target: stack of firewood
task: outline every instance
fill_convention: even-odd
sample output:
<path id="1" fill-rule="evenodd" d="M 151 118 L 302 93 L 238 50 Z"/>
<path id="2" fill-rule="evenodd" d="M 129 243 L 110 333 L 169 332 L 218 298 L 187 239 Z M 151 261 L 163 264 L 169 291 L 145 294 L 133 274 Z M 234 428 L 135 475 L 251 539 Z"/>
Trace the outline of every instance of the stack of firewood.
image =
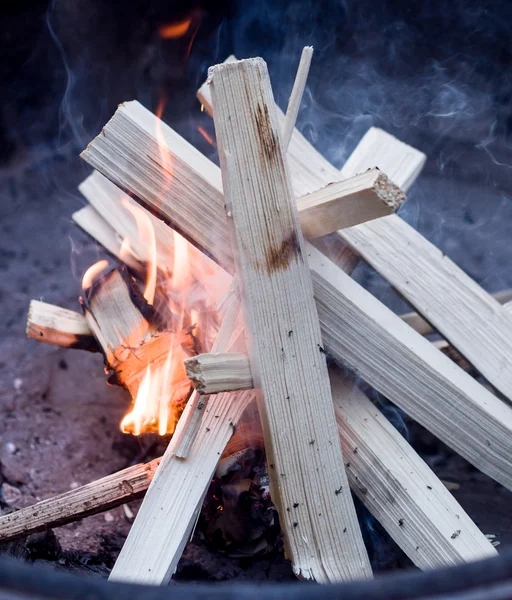
<path id="1" fill-rule="evenodd" d="M 162 459 L 134 467 L 0 518 L 0 540 L 12 539 L 122 504 L 147 493 L 111 575 L 113 579 L 162 584 L 170 579 L 198 517 L 204 497 L 226 444 L 241 434 L 236 427 L 246 408 L 255 400 L 262 423 L 272 500 L 278 511 L 287 555 L 298 577 L 324 582 L 372 577 L 353 503 L 351 489 L 416 565 L 424 569 L 495 555 L 495 548 L 430 469 L 354 382 L 360 377 L 483 472 L 512 490 L 512 410 L 505 398 L 512 399 L 512 319 L 506 306 L 510 293 L 494 299 L 400 217 L 394 214 L 425 163 L 425 155 L 381 130 L 369 129 L 340 172 L 327 162 L 294 127 L 311 55 L 306 49 L 286 116 L 275 105 L 264 60 L 229 60 L 213 68 L 198 95 L 203 106 L 214 118 L 221 169 L 136 101 L 123 104 L 81 156 L 96 170 L 79 188 L 90 202 L 73 219 L 126 266 L 97 272 L 84 288 L 83 315 L 34 301 L 29 314 L 28 335 L 51 344 L 103 351 L 112 380 L 125 386 L 134 399 L 142 386 L 147 367 L 169 371 L 165 386 L 149 391 L 158 397 L 159 423 L 176 430 Z M 206 269 L 216 282 L 218 318 L 212 329 L 200 336 L 192 321 L 175 323 L 171 312 L 158 309 L 159 278 L 173 262 L 176 246 L 172 229 L 185 236 L 191 270 Z M 349 276 L 361 257 L 374 267 L 419 312 L 398 317 Z M 142 244 L 131 214 L 141 210 L 154 232 L 152 244 L 158 267 L 148 267 L 148 244 Z M 432 344 L 424 335 L 437 331 L 445 338 Z M 150 299 L 137 282 L 152 280 Z M 477 372 L 489 382 L 486 388 L 472 376 Z M 168 362 L 170 348 L 179 361 Z M 139 433 L 136 417 L 129 430 Z M 334 359 L 328 370 L 326 355 Z"/>

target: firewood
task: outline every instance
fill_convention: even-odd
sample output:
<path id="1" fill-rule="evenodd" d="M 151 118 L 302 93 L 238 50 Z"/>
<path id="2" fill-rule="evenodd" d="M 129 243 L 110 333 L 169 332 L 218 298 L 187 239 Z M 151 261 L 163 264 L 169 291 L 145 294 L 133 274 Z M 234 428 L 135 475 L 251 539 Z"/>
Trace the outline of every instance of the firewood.
<path id="1" fill-rule="evenodd" d="M 422 569 L 437 568 L 496 555 L 495 549 L 429 467 L 367 397 L 354 384 L 331 369 L 331 382 L 338 426 L 350 484 L 352 490 L 416 566 Z M 456 536 L 452 535 L 457 531 L 461 532 Z"/>
<path id="2" fill-rule="evenodd" d="M 88 516 L 109 510 L 120 505 L 142 497 L 150 484 L 161 459 L 159 458 L 145 464 L 138 464 L 83 486 L 40 502 L 7 515 L 0 517 L 0 542 L 5 542 L 17 539 L 49 528 L 61 526 Z"/>
<path id="3" fill-rule="evenodd" d="M 96 352 L 100 350 L 84 317 L 79 313 L 37 300 L 32 300 L 29 307 L 26 331 L 28 337 L 47 344 L 51 344 L 67 348 L 81 349 Z"/>
<path id="4" fill-rule="evenodd" d="M 310 245 L 308 251 L 317 303 L 321 305 L 320 315 L 325 349 L 335 358 L 350 365 L 374 387 L 388 397 L 476 466 L 508 487 L 512 486 L 512 466 L 508 458 L 512 411 L 461 370 L 351 279 L 343 277 L 343 272 Z M 162 124 L 167 147 L 159 152 L 172 152 L 174 182 L 165 203 L 153 197 L 143 153 L 129 163 L 123 149 L 140 129 L 127 115 L 128 109 L 138 112 L 141 107 L 130 103 L 121 107 L 105 129 L 106 133 L 89 145 L 86 158 L 105 163 L 110 177 L 124 188 L 129 180 L 134 193 L 165 220 L 169 208 L 158 208 L 164 204 L 175 202 L 181 209 L 172 215 L 180 228 L 185 229 L 198 246 L 204 248 L 228 271 L 233 268 L 223 201 L 219 185 L 220 171 L 203 155 L 189 152 L 184 141 Z M 209 208 L 210 228 L 218 233 L 214 241 L 210 239 L 210 232 L 197 232 L 197 226 L 189 224 L 190 216 L 201 212 L 205 200 Z M 402 183 L 410 179 L 420 161 L 417 157 L 415 161 L 404 161 L 405 167 Z M 347 335 L 341 341 L 335 332 L 345 332 L 347 327 L 351 333 L 352 349 L 347 346 Z M 309 187 L 315 178 L 305 169 L 295 187 L 299 187 L 307 176 Z M 461 303 L 460 313 L 466 315 L 467 327 L 472 321 L 472 313 Z M 409 256 L 405 249 L 396 259 L 416 261 L 418 256 Z M 456 415 L 458 427 L 447 427 L 450 420 L 446 415 Z M 131 122 L 134 129 L 131 137 L 121 130 Z M 146 131 L 155 131 L 154 116 L 151 127 L 146 121 Z M 484 434 L 491 435 L 491 447 L 484 441 Z M 302 162 L 307 148 L 301 147 L 303 152 L 296 160 Z M 477 422 L 481 424 L 485 434 L 474 429 Z M 293 134 L 289 154 L 293 154 L 295 133 Z M 398 243 L 397 238 L 388 241 L 391 246 Z M 185 165 L 188 159 L 192 160 L 194 167 Z M 180 195 L 172 195 L 174 189 L 180 189 Z M 154 153 L 157 161 L 158 150 L 155 146 Z"/>
<path id="5" fill-rule="evenodd" d="M 241 303 L 237 280 L 233 279 L 233 286 L 222 303 L 222 321 L 213 344 L 212 351 L 226 350 L 245 346 L 243 339 L 239 340 L 244 331 L 240 318 L 240 309 Z M 198 433 L 204 411 L 209 400 L 208 396 L 203 396 L 200 390 L 195 390 L 199 393 L 193 395 L 189 400 L 180 421 L 183 421 L 180 431 L 179 439 L 174 440 L 173 444 L 175 454 L 180 458 L 186 458 Z"/>
<path id="6" fill-rule="evenodd" d="M 406 193 L 421 171 L 426 161 L 426 155 L 418 150 L 380 129 L 371 127 L 350 156 L 341 172 L 329 163 L 304 137 L 296 128 L 293 132 L 287 157 L 296 196 L 315 191 L 328 183 L 338 181 L 366 171 L 368 168 L 377 167 Z M 214 116 L 211 101 L 211 92 L 206 81 L 198 91 L 197 95 L 202 106 L 210 116 Z M 285 118 L 283 113 L 276 107 L 281 128 Z M 225 62 L 232 62 L 237 59 L 231 55 Z"/>
<path id="7" fill-rule="evenodd" d="M 304 47 L 301 57 L 296 77 L 288 105 L 282 132 L 281 141 L 283 149 L 287 149 L 289 145 L 292 134 L 294 130 L 300 105 L 304 91 L 311 63 L 313 52 L 313 47 Z"/>
<path id="8" fill-rule="evenodd" d="M 410 312 L 401 315 L 401 318 L 414 329 L 423 335 L 428 335 L 435 332 L 435 330 L 430 323 L 427 322 L 422 316 L 415 312 Z M 500 304 L 504 305 L 512 300 L 512 289 L 509 289 L 491 294 Z M 505 305 L 504 308 L 508 308 Z"/>
<path id="9" fill-rule="evenodd" d="M 478 383 L 437 350 L 434 345 L 411 329 L 408 325 L 313 248 L 309 246 L 308 254 L 310 266 L 312 270 L 325 350 L 343 363 L 353 368 L 360 376 L 474 465 L 507 487 L 512 488 L 512 466 L 507 457 L 511 449 L 512 409 Z M 203 390 L 207 391 L 206 371 L 199 372 L 207 357 L 196 357 L 194 377 L 202 379 Z M 240 379 L 245 382 L 249 374 L 241 370 Z M 331 284 L 319 286 L 318 281 L 322 278 Z M 331 308 L 334 304 L 339 308 L 335 313 Z M 214 368 L 210 360 L 209 371 Z M 231 371 L 229 378 L 236 378 Z"/>
<path id="10" fill-rule="evenodd" d="M 512 400 L 512 320 L 499 303 L 456 265 L 442 252 L 401 219 L 392 215 L 383 218 L 381 222 L 368 223 L 339 233 L 358 253 L 384 276 L 435 328 L 497 389 Z"/>
<path id="11" fill-rule="evenodd" d="M 389 180 L 387 176 L 377 169 L 371 169 L 366 172 L 343 181 L 331 184 L 317 191 L 298 198 L 297 201 L 303 234 L 310 239 L 319 238 L 333 232 L 388 215 L 398 210 L 405 200 L 405 194 Z"/>
<path id="12" fill-rule="evenodd" d="M 204 395 L 239 390 L 254 389 L 254 385 L 248 353 L 222 352 L 210 352 L 185 359 L 184 363 L 187 375 L 198 392 Z"/>
<path id="13" fill-rule="evenodd" d="M 212 68 L 211 82 L 217 140 L 224 187 L 226 208 L 238 274 L 241 278 L 244 321 L 249 324 L 248 341 L 253 375 L 261 392 L 257 395 L 259 411 L 264 427 L 265 446 L 274 466 L 270 468 L 271 495 L 279 513 L 287 555 L 298 577 L 324 582 L 369 577 L 371 572 L 342 461 L 341 449 L 336 438 L 336 429 L 325 356 L 321 351 L 321 335 L 302 235 L 298 223 L 298 212 L 289 182 L 280 140 L 271 87 L 266 65 L 262 59 L 251 59 Z M 309 540 L 308 548 L 304 547 L 304 538 Z"/>
<path id="14" fill-rule="evenodd" d="M 407 192 L 421 171 L 426 161 L 426 155 L 415 148 L 401 141 L 379 128 L 371 127 L 363 137 L 342 168 L 341 175 L 344 179 L 365 171 L 372 167 L 377 167 L 387 174 L 390 180 Z"/>
<path id="15" fill-rule="evenodd" d="M 122 240 L 117 234 L 115 230 L 110 226 L 92 206 L 86 206 L 73 214 L 71 219 L 90 236 L 114 256 L 122 261 L 133 270 L 139 272 L 141 269 L 141 265 L 133 254 L 128 250 L 121 252 Z"/>
<path id="16" fill-rule="evenodd" d="M 232 253 L 223 253 L 229 246 L 225 222 L 219 223 L 219 210 L 223 210 L 222 187 L 219 169 L 180 136 L 134 100 L 121 105 L 105 129 L 109 131 L 109 136 L 98 136 L 82 154 L 83 158 L 121 188 L 130 192 L 145 207 L 197 245 L 198 240 L 205 239 L 202 249 L 228 271 L 233 272 Z M 305 196 L 297 199 L 301 221 L 319 237 L 339 229 L 395 212 L 406 198 L 399 188 L 374 172 L 341 185 L 328 185 L 322 190 L 305 189 Z M 134 158 L 133 164 L 118 156 L 126 144 L 131 145 L 131 135 L 143 136 L 150 151 Z M 185 204 L 180 204 L 178 198 L 189 195 L 191 185 L 200 187 L 205 206 L 201 211 L 189 212 Z M 99 184 L 106 189 L 96 205 L 97 210 L 101 210 L 111 182 L 101 182 L 95 174 L 81 186 L 81 190 L 90 201 L 95 195 L 94 190 Z M 173 164 L 172 185 L 168 182 L 169 175 L 165 169 L 165 164 Z M 123 221 L 109 218 L 102 211 L 102 215 L 114 227 Z M 210 248 L 218 246 L 217 252 L 212 254 Z M 167 142 L 166 148 L 161 147 L 162 140 Z M 332 181 L 341 179 L 338 173 Z M 115 204 L 112 196 L 108 204 Z M 315 229 L 314 221 L 320 221 Z"/>

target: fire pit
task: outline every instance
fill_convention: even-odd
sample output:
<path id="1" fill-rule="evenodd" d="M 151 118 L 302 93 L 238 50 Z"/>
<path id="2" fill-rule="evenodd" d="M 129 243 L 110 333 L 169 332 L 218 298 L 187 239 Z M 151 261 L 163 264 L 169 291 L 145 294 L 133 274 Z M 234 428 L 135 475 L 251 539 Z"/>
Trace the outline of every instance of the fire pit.
<path id="1" fill-rule="evenodd" d="M 238 61 L 233 57 L 213 69 L 198 93 L 202 110 L 214 116 L 216 135 L 205 119 L 197 130 L 207 143 L 218 148 L 222 171 L 162 120 L 163 100 L 154 114 L 136 101 L 124 102 L 81 156 L 95 169 L 78 187 L 89 203 L 73 214 L 73 221 L 108 252 L 107 259 L 82 252 L 73 267 L 82 280 L 81 306 L 62 299 L 58 283 L 44 299 L 31 301 L 27 335 L 50 346 L 30 349 L 42 362 L 58 355 L 57 367 L 49 370 L 41 393 L 24 371 L 12 379 L 13 400 L 6 404 L 6 441 L 2 449 L 2 509 L 0 536 L 7 554 L 112 576 L 112 580 L 159 584 L 175 579 L 298 578 L 327 582 L 367 578 L 380 569 L 414 565 L 425 570 L 494 556 L 503 532 L 487 525 L 482 513 L 462 501 L 467 490 L 479 488 L 506 506 L 511 479 L 508 346 L 512 331 L 508 290 L 492 297 L 395 212 L 425 165 L 425 153 L 377 127 L 369 127 L 339 172 L 294 128 L 312 56 L 305 48 L 286 116 L 275 106 L 266 65 L 261 59 Z M 394 314 L 348 275 L 362 257 L 419 312 Z M 73 390 L 73 402 L 96 396 L 80 413 L 53 405 L 54 390 L 79 374 L 81 390 Z M 60 489 L 45 489 L 41 474 L 55 468 L 39 445 L 53 445 L 66 476 Z M 160 40 L 194 37 L 196 14 L 158 27 Z M 22 409 L 31 418 L 30 395 L 44 435 L 34 435 L 28 452 L 17 425 Z M 65 412 L 83 421 L 81 437 L 60 445 L 59 429 L 70 423 Z M 100 388 L 102 359 L 111 385 L 124 387 L 132 405 L 121 390 Z M 38 264 L 34 261 L 30 290 L 37 297 Z M 412 445 L 401 434 L 409 427 Z M 113 446 L 118 457 L 105 459 Z"/>

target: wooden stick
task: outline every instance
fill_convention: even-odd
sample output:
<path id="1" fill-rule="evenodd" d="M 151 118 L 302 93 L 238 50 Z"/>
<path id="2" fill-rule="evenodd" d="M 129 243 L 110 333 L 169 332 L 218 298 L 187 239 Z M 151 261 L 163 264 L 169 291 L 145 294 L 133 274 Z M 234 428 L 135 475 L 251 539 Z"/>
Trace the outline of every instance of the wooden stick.
<path id="1" fill-rule="evenodd" d="M 361 140 L 341 170 L 341 176 L 345 179 L 375 166 L 385 172 L 392 181 L 406 192 L 416 179 L 423 168 L 426 161 L 426 155 L 413 147 L 406 144 L 379 128 L 371 127 Z"/>
<path id="2" fill-rule="evenodd" d="M 410 326 L 421 334 L 424 335 L 428 335 L 434 333 L 435 331 L 431 324 L 426 321 L 422 316 L 415 312 L 410 312 L 401 315 L 401 318 Z M 504 305 L 512 300 L 512 288 L 491 294 L 495 300 Z M 505 305 L 504 308 L 508 308 Z"/>
<path id="3" fill-rule="evenodd" d="M 350 486 L 353 491 L 416 566 L 422 569 L 436 568 L 495 555 L 495 549 L 429 467 L 367 397 L 350 381 L 331 369 L 331 383 L 339 433 L 345 458 Z"/>
<path id="4" fill-rule="evenodd" d="M 238 273 L 241 278 L 244 321 L 249 324 L 249 352 L 253 375 L 261 392 L 257 395 L 267 451 L 271 457 L 270 478 L 273 501 L 278 509 L 287 554 L 298 577 L 328 582 L 372 576 L 343 466 L 341 450 L 336 438 L 335 420 L 324 353 L 320 351 L 321 336 L 297 210 L 286 170 L 266 64 L 261 58 L 216 66 L 210 71 L 217 140 L 224 187 L 226 208 Z"/>
<path id="5" fill-rule="evenodd" d="M 196 435 L 186 461 L 175 456 L 172 440 L 164 456 L 110 576 L 114 580 L 131 581 L 159 585 L 167 583 L 173 574 L 196 520 L 204 496 L 210 483 L 218 462 L 244 410 L 254 398 L 254 393 L 250 391 L 233 394 L 220 394 L 211 398 L 205 410 L 201 426 L 201 435 Z M 187 425 L 180 419 L 176 432 L 177 440 L 180 436 L 180 427 Z"/>
<path id="6" fill-rule="evenodd" d="M 313 47 L 309 46 L 303 48 L 301 57 L 297 73 L 288 105 L 282 132 L 282 147 L 287 150 L 292 134 L 295 128 L 298 113 L 305 88 L 313 54 Z"/>
<path id="7" fill-rule="evenodd" d="M 45 500 L 7 515 L 0 517 L 0 542 L 11 541 L 53 527 L 57 527 L 113 508 L 139 498 L 144 495 L 162 459 L 158 458 L 146 464 L 138 464 L 78 488 Z"/>
<path id="8" fill-rule="evenodd" d="M 380 129 L 372 127 L 360 141 L 341 172 L 331 165 L 302 135 L 296 128 L 293 132 L 287 157 L 295 192 L 297 196 L 314 191 L 329 183 L 341 180 L 365 171 L 369 168 L 378 167 L 397 185 L 406 192 L 420 173 L 426 161 L 425 154 Z M 212 117 L 213 113 L 211 103 L 211 92 L 206 81 L 200 88 L 197 95 L 202 105 Z M 284 116 L 280 110 L 276 108 L 280 123 L 284 122 Z M 232 62 L 237 59 L 231 55 L 225 62 Z"/>
<path id="9" fill-rule="evenodd" d="M 363 224 L 339 234 L 390 282 L 454 347 L 485 376 L 491 384 L 512 400 L 512 321 L 500 304 L 452 262 L 449 258 L 402 220 L 393 215 L 384 218 L 382 223 Z"/>
<path id="10" fill-rule="evenodd" d="M 400 405 L 427 428 L 483 471 L 507 486 L 512 486 L 512 469 L 507 448 L 512 421 L 511 411 L 415 332 L 353 281 L 343 277 L 342 271 L 309 245 L 308 253 L 315 257 L 310 261 L 317 303 L 322 305 L 321 322 L 326 350 L 364 375 L 368 383 Z M 233 269 L 223 202 L 218 183 L 219 171 L 203 156 L 189 153 L 186 145 L 173 134 L 165 137 L 174 161 L 174 180 L 182 195 L 167 198 L 166 203 L 175 201 L 180 210 L 173 213 L 173 217 L 189 236 L 200 247 L 204 248 L 226 269 Z M 139 112 L 140 107 L 129 104 L 121 108 L 122 116 L 114 117 L 105 128 L 105 135 L 101 135 L 88 147 L 87 158 L 108 167 L 109 176 L 119 181 L 130 182 L 147 204 L 160 211 L 158 201 L 152 199 L 150 181 L 143 165 L 144 155 L 127 164 L 123 149 L 126 144 L 122 130 L 129 125 L 133 128 L 132 136 L 142 128 L 126 113 Z M 204 200 L 208 204 L 211 228 L 218 234 L 214 241 L 210 239 L 209 231 L 202 233 L 197 231 L 197 222 L 189 225 L 187 215 L 200 214 Z M 491 450 L 468 418 L 472 414 L 493 439 Z M 339 340 L 335 331 L 343 332 L 348 322 L 354 352 Z M 443 413 L 453 415 L 460 411 L 459 427 L 447 429 L 448 418 L 440 418 Z M 406 161 L 408 178 L 420 160 Z M 467 318 L 468 325 L 473 322 L 472 313 L 461 304 L 460 310 Z M 390 363 L 390 347 L 393 351 L 394 365 L 384 373 L 381 367 Z M 409 257 L 405 251 L 397 256 L 398 261 L 417 259 L 417 255 Z M 146 125 L 145 131 L 155 130 L 154 116 Z M 188 158 L 194 161 L 195 171 L 185 165 Z M 440 412 L 425 410 L 428 405 L 438 407 Z M 359 297 L 371 299 L 358 306 Z M 399 237 L 388 241 L 392 245 L 398 244 Z M 346 280 L 351 291 L 349 296 L 345 288 Z M 290 154 L 294 147 L 292 135 Z M 350 308 L 355 302 L 357 310 Z M 306 177 L 307 169 L 300 176 Z M 496 461 L 495 452 L 500 455 Z M 304 160 L 302 155 L 296 160 Z"/>
<path id="11" fill-rule="evenodd" d="M 315 291 L 326 351 L 346 364 L 355 368 L 360 376 L 451 447 L 480 469 L 507 487 L 512 488 L 512 466 L 507 456 L 507 448 L 511 445 L 512 409 L 489 392 L 437 350 L 433 344 L 413 331 L 408 325 L 310 246 L 308 253 L 315 284 L 323 276 L 331 286 L 316 286 Z M 206 372 L 200 368 L 209 358 L 196 356 L 195 378 L 201 379 L 206 392 L 208 387 Z M 248 379 L 247 371 L 243 369 L 236 376 L 232 371 L 227 375 L 232 379 L 238 378 L 244 382 Z M 341 309 L 335 313 L 329 308 L 334 303 Z M 223 366 L 217 363 L 216 368 L 222 372 Z M 219 380 L 215 386 L 221 387 Z"/>
<path id="12" fill-rule="evenodd" d="M 435 568 L 492 555 L 496 552 L 442 483 L 380 412 L 357 387 L 331 369 L 331 387 L 341 441 L 351 488 L 417 567 L 424 569 Z M 7 542 L 52 527 L 56 527 L 116 506 L 141 496 L 148 487 L 161 459 L 157 459 L 145 465 L 137 465 L 72 491 L 41 502 L 0 518 L 0 541 Z M 236 444 L 235 437 L 240 437 L 237 429 L 229 445 Z M 461 534 L 452 537 L 459 529 Z"/>
<path id="13" fill-rule="evenodd" d="M 248 353 L 220 352 L 210 352 L 186 359 L 184 363 L 187 375 L 198 392 L 204 395 L 224 392 L 254 389 L 254 385 Z"/>
<path id="14" fill-rule="evenodd" d="M 29 307 L 26 331 L 28 337 L 44 343 L 69 348 L 81 349 L 95 352 L 99 351 L 96 341 L 83 315 L 76 312 L 36 300 L 32 300 Z"/>
<path id="15" fill-rule="evenodd" d="M 388 179 L 386 175 L 377 169 L 370 169 L 364 173 L 355 176 L 344 181 L 330 184 L 319 190 L 298 198 L 297 202 L 303 234 L 310 239 L 319 238 L 333 232 L 388 215 L 396 212 L 405 200 L 405 194 Z"/>
<path id="16" fill-rule="evenodd" d="M 122 423 L 123 430 L 137 434 L 151 430 L 163 434 L 173 431 L 178 418 L 178 404 L 184 404 L 191 392 L 181 360 L 189 356 L 188 349 L 192 350 L 194 346 L 190 331 L 172 332 L 168 331 L 160 332 L 154 312 L 131 282 L 128 276 L 116 268 L 106 274 L 85 293 L 84 310 L 89 325 L 104 352 L 107 365 L 113 372 L 108 381 L 126 387 L 134 401 L 144 380 L 148 398 L 157 398 L 142 414 L 137 411 L 137 403 Z M 171 355 L 174 360 L 169 364 Z"/>

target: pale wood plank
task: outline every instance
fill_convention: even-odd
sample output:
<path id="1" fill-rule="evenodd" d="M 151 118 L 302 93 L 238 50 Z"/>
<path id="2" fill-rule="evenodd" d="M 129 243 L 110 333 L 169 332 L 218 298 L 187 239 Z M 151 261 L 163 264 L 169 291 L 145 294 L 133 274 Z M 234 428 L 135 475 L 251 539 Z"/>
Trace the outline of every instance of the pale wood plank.
<path id="1" fill-rule="evenodd" d="M 425 569 L 450 565 L 494 555 L 496 551 L 437 477 L 378 409 L 354 383 L 331 367 L 330 372 L 332 394 L 350 487 L 417 567 Z M 200 378 L 207 389 L 213 384 L 218 389 L 240 390 L 253 388 L 251 367 L 247 353 L 212 353 L 186 360 L 192 366 L 193 376 Z"/>
<path id="2" fill-rule="evenodd" d="M 253 376 L 257 382 L 259 412 L 264 426 L 265 446 L 273 461 L 270 470 L 272 497 L 278 509 L 288 557 L 298 577 L 325 582 L 372 576 L 343 466 L 341 451 L 336 435 L 335 421 L 325 357 L 321 350 L 321 335 L 296 207 L 283 156 L 267 66 L 261 58 L 216 66 L 210 74 L 217 140 L 224 184 L 226 208 L 237 268 L 242 284 L 242 303 Z"/>
<path id="3" fill-rule="evenodd" d="M 415 312 L 401 314 L 401 318 L 411 327 L 423 335 L 428 335 L 435 332 L 435 330 L 430 323 L 427 322 L 422 316 Z M 491 294 L 500 304 L 504 305 L 512 300 L 512 289 L 504 290 Z M 507 309 L 507 306 L 503 307 Z"/>
<path id="4" fill-rule="evenodd" d="M 341 236 L 382 275 L 466 358 L 492 385 L 512 400 L 512 320 L 500 304 L 437 248 L 397 216 L 392 215 L 377 221 L 339 232 Z"/>

